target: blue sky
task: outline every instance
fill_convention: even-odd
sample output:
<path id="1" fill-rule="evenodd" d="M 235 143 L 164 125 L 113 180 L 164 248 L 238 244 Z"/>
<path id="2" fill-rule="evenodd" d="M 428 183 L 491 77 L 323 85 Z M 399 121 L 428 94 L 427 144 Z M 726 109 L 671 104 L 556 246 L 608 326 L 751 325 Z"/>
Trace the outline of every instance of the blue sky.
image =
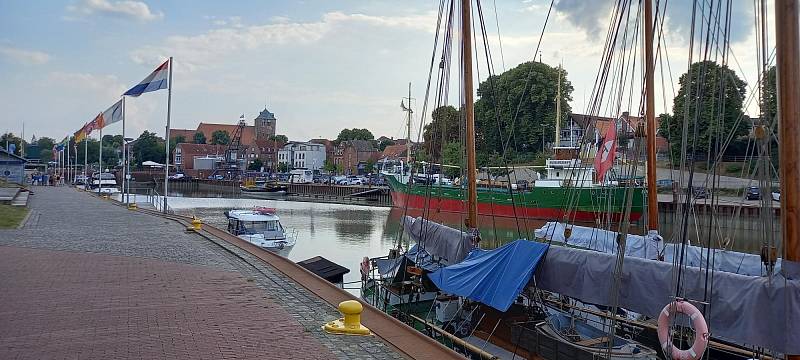
<path id="1" fill-rule="evenodd" d="M 61 139 L 116 101 L 120 94 L 143 79 L 167 56 L 175 56 L 172 127 L 193 128 L 200 122 L 235 123 L 242 112 L 250 121 L 266 105 L 278 118 L 278 132 L 298 141 L 318 137 L 334 138 L 343 127 L 368 127 L 375 135 L 402 136 L 403 116 L 398 103 L 407 92 L 408 81 L 414 83 L 414 98 L 423 98 L 438 6 L 436 1 L 190 1 L 120 0 L 18 1 L 0 0 L 0 74 L 5 86 L 0 89 L 0 131 L 21 132 L 23 120 L 27 140 L 33 134 Z M 559 0 L 542 43 L 542 60 L 554 65 L 562 60 L 574 87 L 572 110 L 580 113 L 594 81 L 611 1 Z M 540 0 L 496 0 L 506 69 L 530 59 L 550 1 Z M 166 90 L 128 100 L 127 132 L 137 135 L 146 129 L 163 135 L 166 110 Z M 687 30 L 685 0 L 674 0 L 668 12 L 668 34 L 674 81 L 685 70 L 687 55 L 682 35 Z M 744 20 L 734 28 L 732 48 L 743 68 L 742 75 L 752 84 L 755 62 L 750 3 L 735 9 Z M 494 53 L 499 53 L 492 0 L 482 0 Z M 121 126 L 116 124 L 103 129 L 105 134 L 121 133 Z M 502 69 L 499 56 L 495 55 L 495 68 Z"/>

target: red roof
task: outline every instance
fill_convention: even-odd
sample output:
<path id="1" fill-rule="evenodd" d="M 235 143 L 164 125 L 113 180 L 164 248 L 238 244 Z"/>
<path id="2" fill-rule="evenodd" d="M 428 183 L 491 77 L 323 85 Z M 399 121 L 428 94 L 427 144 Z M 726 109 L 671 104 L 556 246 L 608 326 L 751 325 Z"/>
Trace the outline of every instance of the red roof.
<path id="1" fill-rule="evenodd" d="M 227 131 L 232 138 L 238 125 L 226 124 L 201 123 L 198 126 L 197 131 L 203 132 L 208 142 L 212 140 L 212 135 L 215 131 L 220 130 Z M 251 145 L 255 143 L 255 130 L 254 126 L 245 126 L 241 138 L 241 143 L 245 145 Z"/>
<path id="2" fill-rule="evenodd" d="M 196 130 L 188 129 L 170 129 L 170 137 L 171 139 L 175 138 L 179 136 L 184 136 L 187 142 L 191 142 L 193 141 Z"/>
<path id="3" fill-rule="evenodd" d="M 385 148 L 382 153 L 382 158 L 398 158 L 406 155 L 407 146 L 404 144 L 399 144 L 401 145 L 395 144 L 397 145 L 390 145 Z"/>

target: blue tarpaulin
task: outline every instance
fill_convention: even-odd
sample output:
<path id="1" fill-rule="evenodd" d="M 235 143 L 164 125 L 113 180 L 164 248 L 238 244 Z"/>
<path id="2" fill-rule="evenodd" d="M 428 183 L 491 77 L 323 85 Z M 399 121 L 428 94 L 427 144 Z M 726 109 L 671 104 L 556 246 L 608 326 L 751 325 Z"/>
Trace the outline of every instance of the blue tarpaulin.
<path id="1" fill-rule="evenodd" d="M 444 292 L 477 301 L 501 311 L 506 311 L 529 281 L 537 265 L 543 257 L 550 245 L 526 240 L 517 240 L 499 248 L 488 251 L 475 249 L 461 262 L 438 270 L 428 275 L 431 281 Z"/>

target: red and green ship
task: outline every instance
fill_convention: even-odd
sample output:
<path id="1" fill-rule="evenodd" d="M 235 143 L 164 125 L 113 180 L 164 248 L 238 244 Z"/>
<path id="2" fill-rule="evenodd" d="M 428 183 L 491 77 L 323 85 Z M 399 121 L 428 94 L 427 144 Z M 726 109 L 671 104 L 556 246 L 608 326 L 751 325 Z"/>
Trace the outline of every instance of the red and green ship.
<path id="1" fill-rule="evenodd" d="M 633 198 L 630 216 L 630 221 L 638 221 L 644 210 L 644 188 L 640 187 L 599 186 L 595 187 L 534 187 L 524 190 L 514 190 L 512 196 L 507 189 L 478 187 L 477 194 L 478 203 L 477 208 L 479 215 L 551 220 L 566 217 L 574 221 L 594 222 L 596 219 L 605 220 L 610 216 L 611 221 L 621 221 L 624 215 L 627 191 L 633 191 Z M 415 184 L 403 184 L 390 174 L 386 178 L 390 186 L 393 206 L 402 208 L 460 213 L 466 212 L 465 189 L 455 186 Z"/>

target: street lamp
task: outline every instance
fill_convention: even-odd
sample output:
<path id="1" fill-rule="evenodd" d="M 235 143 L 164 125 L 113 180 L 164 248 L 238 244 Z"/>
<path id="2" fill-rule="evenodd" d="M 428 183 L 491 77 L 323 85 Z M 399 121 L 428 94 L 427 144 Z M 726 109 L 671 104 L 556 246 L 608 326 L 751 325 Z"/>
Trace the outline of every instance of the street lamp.
<path id="1" fill-rule="evenodd" d="M 125 168 L 125 177 L 123 180 L 123 184 L 125 191 L 124 195 L 125 197 L 125 203 L 128 204 L 130 203 L 129 199 L 130 191 L 130 180 L 131 176 L 130 171 L 130 166 L 132 151 L 131 152 L 130 142 L 134 140 L 133 138 L 123 138 L 124 147 L 126 150 L 125 162 L 123 165 Z"/>

